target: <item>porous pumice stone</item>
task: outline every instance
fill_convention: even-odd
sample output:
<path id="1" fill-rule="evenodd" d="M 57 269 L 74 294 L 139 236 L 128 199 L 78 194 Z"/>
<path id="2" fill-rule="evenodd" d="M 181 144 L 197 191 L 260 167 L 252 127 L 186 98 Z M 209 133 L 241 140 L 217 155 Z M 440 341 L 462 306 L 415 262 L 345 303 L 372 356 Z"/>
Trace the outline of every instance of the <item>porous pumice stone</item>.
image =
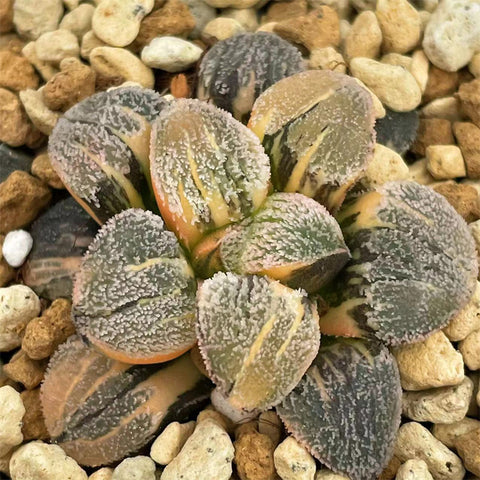
<path id="1" fill-rule="evenodd" d="M 211 378 L 234 408 L 247 410 L 266 409 L 280 402 L 297 384 L 317 353 L 320 339 L 316 309 L 304 291 L 291 289 L 270 278 L 251 275 L 243 276 L 228 272 L 216 274 L 200 286 L 197 296 L 197 334 L 200 350 Z"/>
<path id="2" fill-rule="evenodd" d="M 108 465 L 136 451 L 150 441 L 158 430 L 163 428 L 174 419 L 182 421 L 204 406 L 210 394 L 211 382 L 200 374 L 187 354 L 171 362 L 158 365 L 134 366 L 110 359 L 88 346 L 78 336 L 72 336 L 52 355 L 41 391 L 41 403 L 47 429 L 53 441 L 59 444 L 66 453 L 82 465 L 95 466 Z"/>
<path id="3" fill-rule="evenodd" d="M 200 65 L 197 97 L 201 100 L 210 101 L 219 107 L 230 112 L 238 121 L 248 120 L 248 116 L 255 101 L 262 92 L 280 80 L 284 78 L 304 70 L 304 65 L 300 51 L 285 40 L 274 34 L 265 32 L 240 34 L 216 43 L 203 58 Z"/>
<path id="4" fill-rule="evenodd" d="M 342 339 L 322 338 L 322 345 L 315 359 L 298 385 L 276 408 L 288 431 L 314 456 L 329 468 L 354 480 L 370 480 L 377 477 L 389 461 L 392 454 L 395 436 L 400 423 L 401 401 L 401 389 L 399 375 L 395 360 L 386 347 L 376 340 Z"/>
<path id="5" fill-rule="evenodd" d="M 445 199 L 428 187 L 409 181 L 388 182 L 373 191 L 347 202 L 337 216 L 352 257 L 351 262 L 322 294 L 331 308 L 320 320 L 321 331 L 326 334 L 348 336 L 374 336 L 391 346 L 422 340 L 430 333 L 445 326 L 454 315 L 465 306 L 474 291 L 478 269 L 474 241 L 466 223 Z"/>
<path id="6" fill-rule="evenodd" d="M 151 175 L 158 206 L 168 228 L 176 233 L 182 244 L 191 249 L 202 237 L 210 231 L 241 220 L 260 207 L 267 195 L 270 177 L 269 160 L 256 136 L 228 113 L 210 104 L 197 100 L 179 99 L 163 109 L 152 129 L 151 152 Z"/>
<path id="7" fill-rule="evenodd" d="M 273 186 L 280 191 L 301 193 L 320 202 L 333 212 L 339 208 L 347 192 L 364 171 L 373 153 L 375 138 L 374 124 L 375 118 L 371 95 L 352 78 L 346 75 L 326 70 L 310 70 L 281 80 L 264 92 L 255 102 L 248 125 L 259 138 L 271 160 Z"/>
<path id="8" fill-rule="evenodd" d="M 309 292 L 315 292 L 337 274 L 349 259 L 350 255 L 337 222 L 322 205 L 301 194 L 277 192 L 269 196 L 259 210 L 239 223 L 213 233 L 197 245 L 192 256 L 194 266 L 207 278 L 220 270 L 234 272 L 240 274 L 252 274 L 267 275 L 282 282 L 293 288 L 302 288 Z"/>
<path id="9" fill-rule="evenodd" d="M 193 272 L 174 234 L 165 230 L 162 219 L 150 212 L 139 209 L 129 209 L 113 217 L 102 227 L 85 255 L 74 285 L 73 300 L 73 319 L 79 333 L 85 336 L 100 350 L 109 357 L 129 363 L 156 363 L 166 361 L 179 356 L 191 348 L 195 342 L 195 305 L 196 281 Z"/>
<path id="10" fill-rule="evenodd" d="M 152 90 L 135 87 L 124 87 L 96 94 L 80 102 L 66 112 L 64 117 L 58 121 L 49 140 L 49 157 L 60 178 L 72 195 L 100 225 L 113 215 L 131 207 L 154 209 L 153 195 L 150 186 L 149 159 L 149 148 L 151 124 L 168 102 Z"/>

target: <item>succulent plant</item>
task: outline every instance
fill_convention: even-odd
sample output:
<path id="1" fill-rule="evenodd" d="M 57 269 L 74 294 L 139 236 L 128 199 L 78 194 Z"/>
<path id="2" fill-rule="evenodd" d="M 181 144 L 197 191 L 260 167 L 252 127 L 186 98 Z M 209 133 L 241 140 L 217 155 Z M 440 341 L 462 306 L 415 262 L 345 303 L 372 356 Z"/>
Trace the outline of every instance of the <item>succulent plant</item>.
<path id="1" fill-rule="evenodd" d="M 73 336 L 60 346 L 51 359 L 45 379 L 41 387 L 41 403 L 47 429 L 53 441 L 59 444 L 67 454 L 83 465 L 94 466 L 105 465 L 120 460 L 127 455 L 136 451 L 150 441 L 154 434 L 173 420 L 184 421 L 207 402 L 211 391 L 211 382 L 201 375 L 187 354 L 173 361 L 159 365 L 134 366 L 116 361 L 106 357 L 84 343 L 79 337 Z"/>
<path id="2" fill-rule="evenodd" d="M 49 140 L 49 155 L 52 163 L 68 190 L 98 223 L 102 223 L 115 214 L 130 207 L 154 208 L 149 171 L 149 147 L 151 124 L 168 102 L 151 90 L 134 87 L 125 87 L 106 92 L 102 92 L 92 96 L 79 103 L 66 112 L 65 116 L 59 120 Z"/>
<path id="3" fill-rule="evenodd" d="M 320 202 L 333 212 L 341 205 L 347 192 L 361 175 L 372 155 L 375 137 L 373 104 L 369 93 L 349 76 L 325 70 L 311 70 L 283 79 L 265 91 L 256 101 L 248 125 L 259 138 L 271 160 L 272 180 L 275 188 L 280 191 L 301 193 Z"/>
<path id="4" fill-rule="evenodd" d="M 383 118 L 377 119 L 375 126 L 376 134 L 376 141 L 381 144 L 393 150 L 402 155 L 409 149 L 415 140 L 419 124 L 419 113 L 415 110 L 407 112 L 395 112 L 386 108 L 386 114 Z"/>
<path id="5" fill-rule="evenodd" d="M 115 216 L 104 225 L 89 248 L 75 281 L 73 297 L 73 308 L 74 322 L 79 333 L 85 336 L 101 351 L 112 358 L 129 363 L 153 363 L 165 361 L 180 355 L 192 347 L 195 342 L 195 303 L 196 283 L 193 271 L 186 259 L 173 233 L 166 231 L 162 219 L 150 212 L 137 209 L 129 209 Z"/>
<path id="6" fill-rule="evenodd" d="M 267 277 L 236 275 L 232 273 L 218 273 L 201 285 L 198 294 L 197 334 L 200 350 L 211 378 L 233 407 L 246 410 L 265 409 L 280 402 L 296 385 L 316 355 L 319 345 L 318 316 L 314 305 L 302 291 L 291 289 Z"/>
<path id="7" fill-rule="evenodd" d="M 325 296 L 331 307 L 326 315 L 321 317 L 321 332 L 328 334 L 351 336 L 374 336 L 391 346 L 420 340 L 433 331 L 442 328 L 467 302 L 474 290 L 478 268 L 474 242 L 467 225 L 443 197 L 427 187 L 411 182 L 405 181 L 387 183 L 376 190 L 354 199 L 344 206 L 337 216 L 352 256 L 351 262 L 328 289 Z"/>
<path id="8" fill-rule="evenodd" d="M 313 200 L 300 194 L 290 193 L 275 193 L 268 197 L 259 210 L 239 223 L 213 233 L 197 245 L 192 256 L 195 267 L 207 278 L 219 270 L 229 271 L 241 274 L 256 274 L 267 275 L 293 288 L 302 288 L 309 292 L 314 292 L 334 277 L 350 258 L 349 251 L 344 242 L 342 233 L 337 223 L 324 207 Z"/>
<path id="9" fill-rule="evenodd" d="M 258 96 L 269 87 L 284 78 L 304 70 L 303 60 L 300 51 L 289 43 L 273 33 L 258 32 L 240 34 L 216 43 L 203 58 L 199 68 L 198 98 L 202 100 L 211 101 L 219 107 L 232 113 L 236 119 L 242 121 L 247 119 L 254 103 Z"/>
<path id="10" fill-rule="evenodd" d="M 168 228 L 176 233 L 179 239 L 186 247 L 191 248 L 209 231 L 242 219 L 260 207 L 267 195 L 270 175 L 268 158 L 254 134 L 230 115 L 214 106 L 195 100 L 180 99 L 164 109 L 153 126 L 151 149 L 151 165 L 153 185 L 161 214 Z"/>
<path id="11" fill-rule="evenodd" d="M 322 338 L 322 345 L 312 364 L 296 387 L 277 407 L 277 412 L 289 431 L 321 462 L 331 469 L 347 476 L 352 480 L 370 480 L 377 477 L 386 465 L 392 454 L 394 439 L 400 423 L 401 405 L 401 390 L 399 374 L 394 358 L 380 342 L 372 340 L 342 339 L 333 340 Z"/>

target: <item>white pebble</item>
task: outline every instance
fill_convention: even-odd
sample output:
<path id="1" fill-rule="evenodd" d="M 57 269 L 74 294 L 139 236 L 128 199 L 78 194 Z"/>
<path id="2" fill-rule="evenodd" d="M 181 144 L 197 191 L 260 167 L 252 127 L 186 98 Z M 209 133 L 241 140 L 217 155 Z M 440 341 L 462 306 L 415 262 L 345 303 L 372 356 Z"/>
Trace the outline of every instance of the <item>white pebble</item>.
<path id="1" fill-rule="evenodd" d="M 68 30 L 64 29 L 61 29 L 45 33 L 40 36 L 35 43 L 35 48 L 37 56 L 42 61 L 58 64 L 65 58 L 70 57 L 78 57 L 80 52 L 79 42 L 76 36 Z"/>
<path id="2" fill-rule="evenodd" d="M 80 42 L 82 38 L 91 29 L 92 19 L 95 9 L 93 5 L 87 4 L 82 4 L 64 16 L 60 24 L 60 29 L 65 29 L 70 31 L 77 36 Z"/>
<path id="3" fill-rule="evenodd" d="M 207 40 L 215 39 L 219 41 L 224 40 L 245 31 L 244 27 L 237 21 L 233 19 L 229 18 L 217 17 L 206 24 L 202 32 L 201 36 Z"/>
<path id="4" fill-rule="evenodd" d="M 192 421 L 184 424 L 177 422 L 170 423 L 155 440 L 152 445 L 150 453 L 151 458 L 157 463 L 161 465 L 168 465 L 178 454 L 187 440 L 193 432 L 195 427 L 195 422 Z"/>
<path id="5" fill-rule="evenodd" d="M 22 425 L 22 419 L 25 413 L 25 409 L 20 394 L 10 386 L 4 386 L 0 388 L 0 457 L 6 456 L 13 447 L 18 445 L 23 442 Z"/>
<path id="6" fill-rule="evenodd" d="M 466 416 L 465 418 L 457 422 L 446 424 L 439 424 L 433 425 L 432 431 L 433 435 L 445 445 L 450 448 L 455 448 L 455 439 L 464 434 L 480 428 L 480 421 Z"/>
<path id="7" fill-rule="evenodd" d="M 49 109 L 44 103 L 42 91 L 44 87 L 37 90 L 31 89 L 24 90 L 20 92 L 20 99 L 28 116 L 36 128 L 46 135 L 50 135 L 58 120 L 61 116 L 59 112 L 55 112 Z"/>
<path id="8" fill-rule="evenodd" d="M 428 59 L 422 50 L 418 50 L 413 53 L 409 70 L 416 80 L 423 94 L 425 90 L 428 82 L 428 74 L 430 65 Z"/>
<path id="9" fill-rule="evenodd" d="M 316 467 L 315 461 L 305 448 L 298 443 L 293 437 L 289 436 L 274 450 L 274 462 L 277 473 L 284 480 L 313 480 L 315 475 Z"/>
<path id="10" fill-rule="evenodd" d="M 25 36 L 29 39 L 34 40 L 44 33 L 51 31 L 56 29 L 63 14 L 63 7 L 62 0 L 15 0 L 13 3 L 13 21 L 19 34 Z"/>
<path id="11" fill-rule="evenodd" d="M 259 25 L 258 20 L 257 14 L 257 10 L 253 8 L 240 9 L 236 8 L 229 8 L 222 11 L 220 15 L 224 18 L 230 18 L 235 20 L 239 22 L 246 31 L 251 32 L 256 31 Z"/>
<path id="12" fill-rule="evenodd" d="M 438 180 L 454 179 L 458 177 L 466 177 L 466 169 L 464 160 L 460 148 L 454 145 L 431 145 L 426 148 L 427 168 L 433 177 Z"/>
<path id="13" fill-rule="evenodd" d="M 158 68 L 170 72 L 178 72 L 186 70 L 195 64 L 202 54 L 203 50 L 196 45 L 181 38 L 166 36 L 154 38 L 141 52 L 141 59 L 146 65 L 153 68 Z"/>
<path id="14" fill-rule="evenodd" d="M 436 99 L 432 101 L 423 107 L 421 111 L 421 116 L 425 118 L 437 118 L 446 119 L 452 122 L 454 122 L 462 120 L 462 115 L 460 109 L 459 101 L 455 97 L 451 96 L 452 97 L 444 97 Z"/>
<path id="15" fill-rule="evenodd" d="M 6 236 L 2 248 L 2 254 L 7 263 L 14 268 L 20 267 L 25 261 L 30 252 L 33 245 L 33 239 L 29 232 L 22 230 L 15 230 L 9 232 Z"/>
<path id="16" fill-rule="evenodd" d="M 402 464 L 399 468 L 396 475 L 396 480 L 434 480 L 428 469 L 428 465 L 422 460 L 416 459 L 411 459 Z"/>
<path id="17" fill-rule="evenodd" d="M 152 459 L 146 456 L 136 456 L 134 457 L 126 458 L 113 470 L 112 480 L 156 480 L 155 469 L 156 471 L 155 464 Z"/>

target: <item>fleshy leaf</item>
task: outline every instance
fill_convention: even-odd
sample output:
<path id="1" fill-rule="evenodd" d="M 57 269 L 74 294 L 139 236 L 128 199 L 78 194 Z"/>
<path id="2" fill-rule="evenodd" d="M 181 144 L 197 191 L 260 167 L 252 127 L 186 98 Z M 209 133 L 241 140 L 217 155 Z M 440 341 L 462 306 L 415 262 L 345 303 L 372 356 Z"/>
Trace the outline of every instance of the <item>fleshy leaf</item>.
<path id="1" fill-rule="evenodd" d="M 298 385 L 277 407 L 277 412 L 289 431 L 302 444 L 321 462 L 333 470 L 347 476 L 353 480 L 369 480 L 376 478 L 386 465 L 392 454 L 395 436 L 400 423 L 401 405 L 401 390 L 399 374 L 394 358 L 380 342 L 372 340 L 339 339 L 335 341 L 323 341 L 317 356 Z"/>
<path id="2" fill-rule="evenodd" d="M 154 363 L 168 360 L 182 354 L 195 343 L 195 304 L 196 282 L 192 271 L 174 234 L 165 230 L 162 219 L 150 212 L 137 209 L 130 209 L 115 216 L 102 227 L 85 256 L 74 286 L 73 303 L 74 322 L 80 334 L 84 335 L 105 354 L 115 359 L 130 363 Z"/>
<path id="3" fill-rule="evenodd" d="M 291 289 L 267 277 L 236 275 L 232 273 L 218 273 L 201 285 L 198 294 L 198 309 L 197 332 L 200 350 L 211 377 L 234 408 L 248 410 L 265 409 L 280 402 L 296 385 L 314 358 L 319 346 L 318 316 L 315 308 L 303 291 Z"/>

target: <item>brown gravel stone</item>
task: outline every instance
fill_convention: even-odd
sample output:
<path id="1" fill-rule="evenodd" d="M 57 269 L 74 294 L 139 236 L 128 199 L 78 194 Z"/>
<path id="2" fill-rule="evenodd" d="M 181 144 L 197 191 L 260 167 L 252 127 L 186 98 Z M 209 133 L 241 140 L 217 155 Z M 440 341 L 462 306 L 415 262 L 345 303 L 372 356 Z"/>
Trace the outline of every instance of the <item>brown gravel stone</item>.
<path id="1" fill-rule="evenodd" d="M 254 431 L 250 431 L 243 434 L 234 442 L 235 452 L 234 460 L 236 464 L 238 473 L 241 480 L 275 480 L 276 474 L 274 464 L 273 453 L 275 448 L 269 437 Z"/>
<path id="2" fill-rule="evenodd" d="M 478 194 L 477 190 L 473 187 L 469 185 L 457 183 L 453 181 L 449 181 L 433 186 L 433 189 L 445 197 L 447 200 L 464 219 L 468 223 L 472 222 L 480 218 L 480 212 Z"/>
<path id="3" fill-rule="evenodd" d="M 4 182 L 0 183 L 0 233 L 8 233 L 9 231 L 21 228 L 27 225 L 34 220 L 42 209 L 47 206 L 51 198 L 51 192 L 43 183 L 26 172 L 22 171 L 14 171 Z"/>
<path id="4" fill-rule="evenodd" d="M 14 28 L 13 21 L 13 6 L 14 0 L 0 0 L 0 34 L 9 33 Z"/>
<path id="5" fill-rule="evenodd" d="M 195 20 L 188 8 L 181 0 L 167 0 L 165 4 L 160 8 L 154 11 L 143 19 L 140 26 L 140 30 L 135 40 L 130 46 L 134 51 L 138 51 L 149 43 L 155 37 L 168 35 L 175 36 L 186 37 L 195 27 Z"/>
<path id="6" fill-rule="evenodd" d="M 46 368 L 48 363 L 48 359 L 38 361 L 30 359 L 23 350 L 19 350 L 11 359 L 10 362 L 3 367 L 4 373 L 12 380 L 23 384 L 27 390 L 31 390 L 37 387 L 42 382 Z"/>
<path id="7" fill-rule="evenodd" d="M 33 390 L 26 390 L 20 393 L 26 411 L 23 420 L 22 432 L 25 441 L 38 439 L 43 440 L 49 439 L 49 435 L 45 423 L 41 407 L 40 398 L 40 387 Z"/>
<path id="8" fill-rule="evenodd" d="M 95 73 L 92 69 L 75 58 L 68 58 L 63 60 L 60 67 L 62 71 L 58 73 L 47 82 L 42 92 L 45 105 L 52 110 L 59 110 L 64 112 L 79 102 L 95 93 L 95 81 L 96 77 Z"/>
<path id="9" fill-rule="evenodd" d="M 96 81 L 95 86 L 96 92 L 102 91 L 106 91 L 108 89 L 112 87 L 116 87 L 120 85 L 126 81 L 125 77 L 119 76 L 111 76 L 96 72 Z"/>
<path id="10" fill-rule="evenodd" d="M 458 72 L 447 72 L 438 68 L 431 64 L 429 70 L 428 81 L 421 102 L 426 103 L 438 98 L 448 96 L 456 91 L 459 83 Z"/>
<path id="11" fill-rule="evenodd" d="M 32 126 L 26 114 L 18 96 L 12 92 L 4 88 L 0 88 L 0 142 L 4 142 L 11 146 L 20 146 L 25 144 L 32 128 Z"/>
<path id="12" fill-rule="evenodd" d="M 473 123 L 480 127 L 480 78 L 461 85 L 456 96 L 460 100 L 461 108 L 464 114 L 471 119 Z"/>
<path id="13" fill-rule="evenodd" d="M 279 22 L 284 20 L 288 20 L 298 16 L 306 15 L 308 9 L 307 0 L 295 0 L 290 2 L 271 2 L 268 7 L 265 17 L 261 23 L 275 22 Z"/>
<path id="14" fill-rule="evenodd" d="M 0 35 L 0 51 L 10 51 L 17 54 L 20 54 L 26 43 L 15 33 L 11 33 L 9 34 L 4 34 Z"/>
<path id="15" fill-rule="evenodd" d="M 480 476 L 480 429 L 476 429 L 458 437 L 455 442 L 455 446 L 459 455 L 463 460 L 465 468 L 476 476 Z"/>
<path id="16" fill-rule="evenodd" d="M 274 27 L 274 32 L 283 38 L 292 43 L 303 46 L 310 51 L 328 46 L 338 46 L 340 42 L 339 20 L 337 12 L 328 6 L 324 6 L 309 13 L 309 14 L 286 20 L 279 23 Z"/>
<path id="17" fill-rule="evenodd" d="M 467 177 L 474 179 L 480 179 L 480 129 L 472 123 L 466 122 L 458 122 L 453 125 L 453 130 L 464 159 L 467 171 Z"/>
<path id="18" fill-rule="evenodd" d="M 451 123 L 449 120 L 437 118 L 432 118 L 430 119 L 420 119 L 419 126 L 417 132 L 417 136 L 414 143 L 411 148 L 412 152 L 421 157 L 424 157 L 426 153 L 426 148 L 431 145 L 450 145 L 455 143 L 452 131 Z"/>
<path id="19" fill-rule="evenodd" d="M 10 51 L 2 51 L 0 54 L 0 87 L 4 87 L 13 90 L 18 91 L 29 88 L 37 88 L 39 83 L 39 79 L 33 67 L 27 59 Z"/>
<path id="20" fill-rule="evenodd" d="M 13 279 L 15 275 L 15 269 L 8 264 L 4 259 L 2 253 L 2 248 L 3 242 L 6 236 L 0 233 L 0 288 L 1 288 L 7 285 L 9 281 Z"/>
<path id="21" fill-rule="evenodd" d="M 390 480 L 394 479 L 398 470 L 401 465 L 401 461 L 395 456 L 392 456 L 392 457 L 387 465 L 383 471 L 382 471 L 377 480 Z"/>
<path id="22" fill-rule="evenodd" d="M 39 178 L 52 188 L 59 189 L 63 189 L 65 188 L 60 178 L 53 167 L 49 159 L 48 153 L 45 152 L 39 155 L 34 159 L 32 164 L 31 169 L 32 174 Z"/>

